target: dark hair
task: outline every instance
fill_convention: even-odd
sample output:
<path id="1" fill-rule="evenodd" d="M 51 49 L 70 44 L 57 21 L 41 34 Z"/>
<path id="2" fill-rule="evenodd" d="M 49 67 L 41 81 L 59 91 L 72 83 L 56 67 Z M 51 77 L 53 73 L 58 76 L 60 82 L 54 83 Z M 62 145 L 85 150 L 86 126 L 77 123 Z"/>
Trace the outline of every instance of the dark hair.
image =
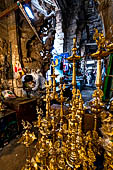
<path id="1" fill-rule="evenodd" d="M 24 79 L 25 81 L 26 82 L 33 81 L 33 76 L 31 75 L 26 75 Z"/>

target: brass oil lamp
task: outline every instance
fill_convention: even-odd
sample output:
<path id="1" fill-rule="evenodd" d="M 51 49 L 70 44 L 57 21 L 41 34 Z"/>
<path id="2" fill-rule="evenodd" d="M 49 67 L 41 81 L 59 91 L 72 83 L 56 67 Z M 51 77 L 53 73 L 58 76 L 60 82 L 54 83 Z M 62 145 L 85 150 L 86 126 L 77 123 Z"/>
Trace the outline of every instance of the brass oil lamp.
<path id="1" fill-rule="evenodd" d="M 73 90 L 72 88 L 73 97 L 75 100 L 76 88 L 76 69 L 75 71 L 76 67 L 76 61 L 80 59 L 80 55 L 79 57 L 76 53 L 77 50 L 76 45 L 76 37 L 75 39 L 74 37 L 73 42 L 72 54 L 73 55 L 67 58 L 66 59 L 71 62 L 73 63 L 73 69 L 72 82 Z"/>
<path id="2" fill-rule="evenodd" d="M 98 141 L 99 137 L 97 131 L 97 116 L 101 113 L 103 106 L 102 99 L 103 93 L 101 89 L 101 58 L 107 55 L 106 51 L 103 52 L 102 50 L 104 47 L 104 38 L 96 29 L 95 38 L 98 45 L 98 49 L 97 53 L 91 55 L 98 60 L 97 65 L 97 78 L 96 83 L 97 89 L 94 91 L 93 96 L 94 99 L 91 106 L 91 110 L 94 116 L 94 127 L 93 132 L 89 131 L 84 135 L 82 127 L 83 120 L 82 122 L 85 111 L 83 105 L 82 95 L 78 89 L 76 89 L 76 72 L 75 70 L 76 62 L 81 57 L 76 55 L 76 38 L 74 38 L 73 43 L 74 43 L 72 51 L 72 56 L 67 58 L 67 60 L 73 62 L 72 89 L 72 97 L 71 106 L 68 107 L 70 112 L 66 115 L 64 114 L 64 110 L 63 106 L 66 100 L 66 98 L 62 95 L 65 89 L 65 85 L 60 85 L 60 95 L 57 94 L 56 89 L 56 83 L 55 79 L 58 75 L 55 75 L 55 67 L 58 63 L 52 63 L 53 69 L 53 73 L 51 76 L 53 84 L 46 82 L 46 95 L 45 99 L 46 103 L 46 115 L 42 114 L 40 110 L 38 114 L 38 119 L 35 125 L 38 129 L 38 139 L 36 147 L 36 154 L 35 152 L 33 167 L 35 167 L 35 170 L 75 170 L 80 168 L 84 170 L 91 169 L 96 169 L 94 163 L 96 160 L 96 155 L 99 151 L 95 149 L 98 145 Z M 60 103 L 60 108 L 57 113 L 52 109 L 50 101 L 54 99 Z M 29 160 L 29 167 L 32 167 L 31 157 Z M 108 165 L 107 158 L 105 164 L 108 168 Z M 107 136 L 109 133 L 112 134 L 111 132 L 107 133 L 107 129 L 106 132 Z M 109 155 L 107 151 L 105 157 Z M 53 87 L 52 93 L 51 91 L 51 87 Z M 109 156 L 109 161 L 112 157 Z M 30 137 L 26 139 L 31 140 Z M 29 136 L 28 134 L 25 136 Z M 98 37 L 99 35 L 99 41 Z M 28 169 L 31 170 L 33 169 Z"/>
<path id="3" fill-rule="evenodd" d="M 53 73 L 51 76 L 53 82 L 53 86 L 51 87 L 53 87 L 53 91 L 51 95 L 52 99 L 57 99 L 58 97 L 57 93 L 56 92 L 56 80 L 54 79 L 56 79 L 58 75 L 55 74 L 55 68 L 58 64 L 58 63 L 57 59 L 54 65 L 54 61 L 53 63 L 52 61 Z"/>

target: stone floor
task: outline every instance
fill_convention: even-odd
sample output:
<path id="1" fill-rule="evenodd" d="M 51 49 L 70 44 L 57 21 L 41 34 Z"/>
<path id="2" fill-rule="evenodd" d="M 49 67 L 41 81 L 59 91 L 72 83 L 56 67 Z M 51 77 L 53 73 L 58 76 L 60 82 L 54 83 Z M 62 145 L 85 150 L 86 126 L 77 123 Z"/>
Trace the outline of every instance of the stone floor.
<path id="1" fill-rule="evenodd" d="M 13 140 L 7 145 L 6 145 L 0 153 L 0 170 L 17 170 L 21 169 L 21 168 L 23 165 L 25 161 L 25 149 L 23 145 L 19 144 L 17 144 L 17 141 L 19 140 L 15 139 Z"/>
<path id="2" fill-rule="evenodd" d="M 25 163 L 26 150 L 24 145 L 20 144 L 18 144 L 19 137 L 17 138 L 12 140 L 8 145 L 4 146 L 4 147 L 0 152 L 0 170 L 21 170 L 21 169 Z M 31 154 L 32 156 L 35 151 L 34 146 L 34 142 L 31 147 Z"/>
<path id="3" fill-rule="evenodd" d="M 92 99 L 92 95 L 94 91 L 94 88 L 90 87 L 85 87 L 81 92 L 83 100 L 85 101 L 83 102 L 86 102 Z"/>
<path id="4" fill-rule="evenodd" d="M 15 139 L 13 139 L 8 145 L 4 146 L 0 152 L 0 170 L 21 170 L 21 169 L 25 162 L 25 159 L 26 153 L 24 145 L 20 144 L 17 143 L 19 139 L 17 138 Z M 92 97 L 93 89 L 91 88 L 86 88 L 81 92 L 82 94 L 83 100 L 86 101 L 90 100 Z M 34 143 L 32 146 L 32 156 L 34 152 L 35 151 L 34 147 Z"/>

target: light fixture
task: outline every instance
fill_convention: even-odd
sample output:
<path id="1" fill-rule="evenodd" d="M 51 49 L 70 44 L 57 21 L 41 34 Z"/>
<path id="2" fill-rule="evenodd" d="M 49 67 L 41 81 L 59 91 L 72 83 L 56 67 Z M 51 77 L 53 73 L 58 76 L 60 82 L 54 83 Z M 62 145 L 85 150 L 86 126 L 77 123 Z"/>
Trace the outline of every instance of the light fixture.
<path id="1" fill-rule="evenodd" d="M 26 12 L 29 17 L 29 18 L 34 19 L 34 16 L 32 11 L 29 5 L 24 5 L 24 8 Z"/>

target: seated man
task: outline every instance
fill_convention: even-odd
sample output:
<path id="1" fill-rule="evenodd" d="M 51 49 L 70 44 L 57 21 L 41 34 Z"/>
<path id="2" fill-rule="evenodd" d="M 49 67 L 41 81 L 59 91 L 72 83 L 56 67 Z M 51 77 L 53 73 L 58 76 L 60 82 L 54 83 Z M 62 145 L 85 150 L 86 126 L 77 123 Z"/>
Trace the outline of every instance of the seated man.
<path id="1" fill-rule="evenodd" d="M 41 72 L 40 71 L 40 70 L 35 71 L 37 72 L 31 71 L 33 72 L 27 75 L 24 75 L 22 78 L 23 86 L 23 90 L 25 90 L 27 94 L 27 96 L 30 96 L 28 97 L 33 96 L 37 96 L 39 95 L 38 91 L 46 89 L 45 88 L 45 78 L 43 77 Z"/>
<path id="2" fill-rule="evenodd" d="M 27 95 L 27 97 L 30 97 L 32 90 L 32 89 L 35 85 L 34 81 L 33 80 L 33 76 L 31 75 L 26 75 L 25 75 L 23 80 L 22 78 L 23 82 L 23 86 L 24 94 L 25 95 Z M 27 94 L 25 94 L 25 93 L 26 93 Z"/>
<path id="3" fill-rule="evenodd" d="M 35 87 L 31 89 L 34 91 L 38 90 L 36 89 L 43 90 L 45 87 L 45 79 L 42 74 L 40 70 L 38 69 L 36 72 L 32 73 L 32 75 L 35 81 Z"/>

